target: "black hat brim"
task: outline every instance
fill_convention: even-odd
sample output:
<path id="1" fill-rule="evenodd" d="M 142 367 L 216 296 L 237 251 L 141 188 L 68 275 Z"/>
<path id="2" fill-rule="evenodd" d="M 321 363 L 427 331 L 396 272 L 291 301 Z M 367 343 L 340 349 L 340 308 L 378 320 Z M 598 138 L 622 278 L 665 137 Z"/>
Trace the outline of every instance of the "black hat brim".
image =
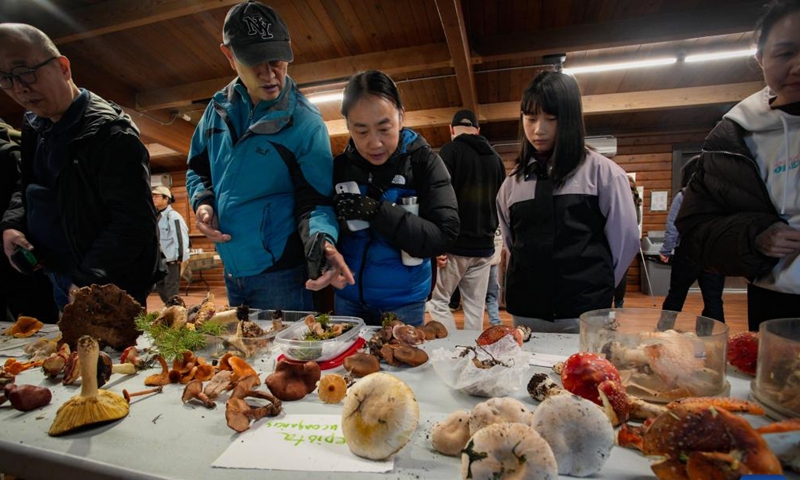
<path id="1" fill-rule="evenodd" d="M 293 60 L 293 53 L 289 41 L 272 41 L 270 42 L 264 42 L 246 45 L 231 45 L 231 48 L 237 60 L 241 63 L 248 66 L 252 66 L 271 61 L 285 61 L 291 63 Z"/>

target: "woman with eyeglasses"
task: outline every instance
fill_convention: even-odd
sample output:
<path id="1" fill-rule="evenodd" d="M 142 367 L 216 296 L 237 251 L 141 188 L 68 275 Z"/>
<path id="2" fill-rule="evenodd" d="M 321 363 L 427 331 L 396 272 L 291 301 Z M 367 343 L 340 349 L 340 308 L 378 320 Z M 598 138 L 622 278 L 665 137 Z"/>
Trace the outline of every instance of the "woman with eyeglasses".
<path id="1" fill-rule="evenodd" d="M 346 121 L 351 138 L 345 151 L 334 158 L 334 185 L 338 193 L 334 199 L 337 214 L 344 223 L 340 231 L 339 248 L 355 277 L 355 283 L 335 292 L 335 310 L 338 315 L 362 317 L 369 325 L 381 325 L 381 314 L 394 313 L 404 322 L 411 325 L 423 325 L 426 300 L 431 290 L 432 272 L 432 258 L 443 253 L 456 240 L 459 230 L 457 203 L 447 170 L 441 159 L 418 133 L 403 126 L 404 111 L 396 84 L 381 71 L 365 71 L 351 77 L 345 88 L 341 111 Z"/>

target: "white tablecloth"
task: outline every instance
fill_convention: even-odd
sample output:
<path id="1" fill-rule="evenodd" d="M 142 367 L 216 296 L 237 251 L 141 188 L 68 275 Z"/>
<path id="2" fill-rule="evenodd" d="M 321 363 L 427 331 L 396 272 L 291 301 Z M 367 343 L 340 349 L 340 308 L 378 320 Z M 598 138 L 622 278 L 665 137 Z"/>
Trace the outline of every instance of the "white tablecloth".
<path id="1" fill-rule="evenodd" d="M 50 406 L 23 414 L 6 406 L 0 407 L 0 471 L 21 476 L 28 480 L 81 478 L 86 480 L 112 478 L 139 479 L 214 479 L 289 478 L 288 472 L 210 468 L 211 464 L 238 435 L 226 426 L 223 401 L 215 410 L 182 404 L 180 398 L 183 386 L 168 385 L 163 394 L 134 399 L 129 417 L 109 425 L 58 438 L 49 437 L 47 433 L 58 407 L 79 391 L 79 387 L 68 387 L 49 383 L 38 369 L 18 375 L 17 383 L 49 386 L 54 393 Z M 439 455 L 431 449 L 428 435 L 432 426 L 457 408 L 469 409 L 484 399 L 462 394 L 443 385 L 430 364 L 409 370 L 389 369 L 414 389 L 420 408 L 420 425 L 411 442 L 397 454 L 394 470 L 389 474 L 299 473 L 304 479 L 452 479 L 460 477 L 460 459 Z M 637 480 L 654 477 L 649 467 L 650 462 L 637 452 L 615 447 L 609 460 L 596 479 Z M 537 334 L 523 349 L 566 356 L 578 350 L 578 335 Z M 324 405 L 313 393 L 301 401 L 284 403 L 285 412 L 304 414 L 340 414 L 342 405 Z M 104 388 L 121 393 L 123 388 L 133 391 L 144 389 L 143 380 L 150 372 L 143 372 L 135 376 L 115 376 Z M 437 348 L 471 344 L 476 336 L 474 332 L 457 331 L 447 338 L 424 344 L 429 353 Z M 748 398 L 749 378 L 730 371 L 731 395 Z M 263 377 L 274 368 L 274 356 L 251 362 Z M 522 385 L 512 396 L 535 408 L 535 404 Z M 800 479 L 800 475 L 786 473 L 787 478 Z M 547 369 L 531 367 L 531 374 Z M 753 423 L 767 423 L 762 419 L 753 417 Z"/>

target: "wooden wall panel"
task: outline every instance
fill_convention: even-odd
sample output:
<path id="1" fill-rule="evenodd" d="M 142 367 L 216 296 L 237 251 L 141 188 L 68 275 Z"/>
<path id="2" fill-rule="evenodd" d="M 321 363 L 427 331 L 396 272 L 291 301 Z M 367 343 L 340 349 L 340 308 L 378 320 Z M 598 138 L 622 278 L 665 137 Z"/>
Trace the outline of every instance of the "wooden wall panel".
<path id="1" fill-rule="evenodd" d="M 706 130 L 697 132 L 659 133 L 618 136 L 618 154 L 612 159 L 628 173 L 636 173 L 636 184 L 644 188 L 643 205 L 642 232 L 645 237 L 651 230 L 660 231 L 665 230 L 667 215 L 673 197 L 672 186 L 672 159 L 674 146 L 688 144 L 700 145 L 707 134 Z M 627 291 L 641 291 L 640 278 L 640 256 L 637 255 L 628 271 L 628 282 Z M 667 191 L 668 198 L 667 211 L 651 211 L 651 191 Z"/>

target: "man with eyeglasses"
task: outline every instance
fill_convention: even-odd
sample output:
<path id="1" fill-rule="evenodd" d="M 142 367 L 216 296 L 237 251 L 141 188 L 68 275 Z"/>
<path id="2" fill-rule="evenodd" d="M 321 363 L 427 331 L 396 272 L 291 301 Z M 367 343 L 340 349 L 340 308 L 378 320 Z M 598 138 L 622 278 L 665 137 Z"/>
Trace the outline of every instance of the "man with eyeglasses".
<path id="1" fill-rule="evenodd" d="M 149 189 L 149 156 L 130 118 L 120 108 L 87 90 L 78 88 L 72 80 L 70 62 L 44 33 L 29 24 L 0 24 L 0 88 L 26 110 L 22 128 L 21 181 L 1 222 L 4 253 L 13 261 L 19 262 L 20 249 L 28 250 L 38 259 L 53 284 L 55 302 L 61 310 L 69 301 L 72 292 L 82 286 L 112 283 L 126 291 L 143 306 L 154 282 L 163 275 L 163 264 L 160 260 L 156 215 Z"/>

